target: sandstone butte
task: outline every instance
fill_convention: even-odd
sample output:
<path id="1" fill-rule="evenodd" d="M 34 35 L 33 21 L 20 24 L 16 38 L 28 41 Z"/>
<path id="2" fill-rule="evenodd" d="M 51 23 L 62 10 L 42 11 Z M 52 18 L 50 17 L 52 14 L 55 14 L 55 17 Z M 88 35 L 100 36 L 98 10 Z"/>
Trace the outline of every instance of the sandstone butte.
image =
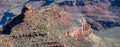
<path id="1" fill-rule="evenodd" d="M 5 37 L 0 37 L 1 38 L 2 38 L 0 42 L 0 46 L 4 46 L 4 44 L 8 45 L 8 47 L 22 47 L 20 46 L 27 47 L 32 47 L 30 46 L 36 47 L 34 46 L 41 47 L 88 47 L 92 45 L 88 40 L 85 44 L 85 42 L 83 42 L 85 39 L 86 41 L 87 36 L 92 33 L 92 29 L 90 27 L 87 23 L 85 18 L 81 15 L 80 16 L 81 18 L 80 19 L 76 19 L 72 17 L 68 16 L 68 15 L 63 9 L 58 6 L 54 4 L 52 4 L 48 6 L 41 7 L 36 9 L 32 9 L 32 6 L 30 4 L 26 4 L 23 8 L 23 9 L 20 15 L 18 16 L 24 16 L 23 20 L 24 21 L 20 23 L 13 26 L 11 25 L 14 23 L 11 23 L 12 20 L 3 26 L 7 27 L 9 25 L 10 28 L 7 28 L 10 31 L 8 35 L 2 35 Z M 4 33 L 8 31 L 8 30 L 7 31 L 5 27 L 4 29 Z M 16 15 L 15 19 L 17 17 Z M 83 41 L 82 41 L 80 40 L 84 40 Z M 3 42 L 5 43 L 2 43 Z"/>

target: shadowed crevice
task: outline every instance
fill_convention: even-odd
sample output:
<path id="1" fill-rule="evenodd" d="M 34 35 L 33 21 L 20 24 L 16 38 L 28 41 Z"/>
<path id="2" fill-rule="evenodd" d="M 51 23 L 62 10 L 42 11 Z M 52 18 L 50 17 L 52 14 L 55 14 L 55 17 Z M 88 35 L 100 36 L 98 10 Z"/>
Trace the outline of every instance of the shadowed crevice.
<path id="1" fill-rule="evenodd" d="M 3 28 L 2 34 L 10 34 L 11 33 L 11 29 L 15 26 L 23 22 L 24 16 L 20 14 L 21 15 L 19 15 L 4 25 Z"/>
<path id="2" fill-rule="evenodd" d="M 11 29 L 15 26 L 25 21 L 23 21 L 24 17 L 24 13 L 29 9 L 24 6 L 20 15 L 17 16 L 11 20 L 10 20 L 6 23 L 3 25 L 3 29 L 0 33 L 3 34 L 10 34 L 11 33 Z"/>

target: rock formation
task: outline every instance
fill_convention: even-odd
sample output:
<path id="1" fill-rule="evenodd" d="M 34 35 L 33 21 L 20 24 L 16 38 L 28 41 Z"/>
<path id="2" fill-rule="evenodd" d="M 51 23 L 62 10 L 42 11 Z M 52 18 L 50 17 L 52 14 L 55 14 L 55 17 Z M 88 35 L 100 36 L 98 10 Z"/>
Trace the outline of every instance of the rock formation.
<path id="1" fill-rule="evenodd" d="M 72 47 L 78 46 L 82 46 L 82 47 L 91 45 L 89 44 L 85 44 L 78 40 L 84 40 L 92 31 L 90 27 L 87 23 L 84 17 L 81 16 L 83 15 L 78 15 L 82 18 L 78 20 L 78 19 L 68 16 L 68 14 L 60 7 L 54 4 L 52 4 L 49 6 L 40 7 L 40 8 L 34 10 L 34 8 L 33 10 L 30 4 L 26 4 L 23 8 L 22 12 L 21 12 L 20 16 L 21 16 L 25 17 L 23 18 L 23 22 L 20 22 L 20 23 L 13 26 L 14 25 L 10 25 L 13 24 L 13 20 L 14 20 L 14 22 L 18 20 L 15 20 L 16 17 L 12 20 L 7 23 L 5 23 L 7 24 L 3 26 L 7 27 L 3 29 L 5 29 L 4 33 L 8 32 L 7 31 L 6 29 L 9 29 L 10 31 L 8 36 L 11 36 L 6 39 L 10 40 L 14 40 L 12 41 L 6 41 L 9 42 L 13 42 L 13 47 L 16 46 L 20 46 L 18 45 L 23 46 L 28 47 L 32 45 L 36 46 L 35 45 L 34 43 L 36 43 L 38 47 L 44 47 L 42 46 L 47 47 L 71 47 L 72 44 Z M 38 42 L 31 42 L 33 41 L 40 41 Z M 73 45 L 72 41 L 75 41 Z M 27 42 L 30 42 L 28 45 Z M 10 28 L 6 28 L 8 27 L 10 27 Z M 26 40 L 29 39 L 31 40 Z M 8 45 L 11 47 L 9 44 Z M 15 45 L 16 43 L 17 45 Z M 8 26 L 9 25 L 11 26 Z M 27 41 L 24 41 L 25 40 Z M 20 41 L 22 42 L 19 42 Z M 77 43 L 78 42 L 80 43 Z M 20 43 L 22 44 L 19 44 Z M 25 43 L 27 44 L 24 44 Z"/>
<path id="2" fill-rule="evenodd" d="M 26 32 L 26 33 L 31 31 L 34 32 L 39 32 L 39 28 L 41 29 L 42 27 L 42 30 L 48 30 L 49 28 L 47 27 L 52 26 L 54 27 L 55 25 L 55 28 L 61 28 L 61 32 L 64 32 L 66 35 L 66 30 L 68 32 L 72 32 L 70 33 L 69 34 L 69 35 L 77 39 L 80 38 L 77 36 L 81 36 L 84 37 L 84 33 L 88 30 L 90 29 L 90 28 L 85 19 L 83 18 L 79 20 L 81 21 L 76 21 L 80 23 L 81 23 L 81 26 L 77 27 L 77 25 L 75 21 L 74 23 L 74 20 L 76 20 L 71 17 L 67 16 L 65 12 L 63 12 L 65 11 L 60 8 L 58 7 L 60 6 L 52 5 L 51 6 L 47 6 L 39 8 L 39 11 L 34 13 L 34 14 L 27 17 L 26 16 L 28 15 L 26 15 L 29 11 L 29 9 L 25 12 L 24 13 L 26 18 L 23 19 L 27 19 L 27 20 L 13 28 L 13 32 L 17 32 L 15 34 L 19 32 L 19 31 Z M 72 30 L 71 26 L 75 25 L 74 24 L 76 24 L 75 27 L 74 26 Z M 48 24 L 52 24 L 53 25 L 48 25 Z M 70 28 L 71 31 L 69 31 Z M 41 27 L 37 27 L 38 26 L 39 26 Z M 41 21 L 42 20 L 44 21 Z M 20 28 L 22 29 L 19 29 Z M 71 35 L 72 34 L 74 35 Z"/>

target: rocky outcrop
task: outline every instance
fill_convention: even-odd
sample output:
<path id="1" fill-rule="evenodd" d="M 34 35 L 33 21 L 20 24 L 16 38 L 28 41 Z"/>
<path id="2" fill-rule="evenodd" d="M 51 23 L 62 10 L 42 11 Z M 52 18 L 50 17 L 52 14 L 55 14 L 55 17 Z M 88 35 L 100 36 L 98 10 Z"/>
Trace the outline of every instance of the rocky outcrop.
<path id="1" fill-rule="evenodd" d="M 29 9 L 23 13 L 25 18 L 23 19 L 27 19 L 22 23 L 19 23 L 21 24 L 14 27 L 13 27 L 12 31 L 14 35 L 14 32 L 17 32 L 15 33 L 16 35 L 19 31 L 23 32 L 27 32 L 25 33 L 32 31 L 33 32 L 37 31 L 35 32 L 39 32 L 39 31 L 42 27 L 42 30 L 46 30 L 46 32 L 49 28 L 48 27 L 50 26 L 52 29 L 52 26 L 57 29 L 58 28 L 62 29 L 61 30 L 61 32 L 65 32 L 63 33 L 71 36 L 77 39 L 80 38 L 77 36 L 80 36 L 85 37 L 81 35 L 85 35 L 83 34 L 90 29 L 91 29 L 87 23 L 85 19 L 86 18 L 81 18 L 80 20 L 75 22 L 74 19 L 75 21 L 75 19 L 66 15 L 65 11 L 60 8 L 59 7 L 55 5 L 50 5 L 52 6 L 47 6 L 39 8 L 39 11 L 35 12 L 34 12 L 32 15 L 30 10 L 29 12 Z M 78 26 L 78 24 L 76 24 L 78 22 L 80 24 L 82 24 Z M 52 24 L 52 25 L 48 25 L 48 24 Z M 27 5 L 29 5 L 28 3 Z M 30 15 L 29 13 L 30 11 Z M 71 27 L 72 26 L 74 27 Z M 19 29 L 20 28 L 22 29 Z M 70 30 L 72 31 L 69 31 Z"/>
<path id="2" fill-rule="evenodd" d="M 23 46 L 28 47 L 32 45 L 32 46 L 36 46 L 35 45 L 34 43 L 36 43 L 38 47 L 44 47 L 42 46 L 47 47 L 74 47 L 79 46 L 84 47 L 84 46 L 88 47 L 90 44 L 91 43 L 87 44 L 81 43 L 83 42 L 78 40 L 84 40 L 92 31 L 90 27 L 87 23 L 85 18 L 84 18 L 81 13 L 79 20 L 74 17 L 68 16 L 69 14 L 65 12 L 62 8 L 54 4 L 52 4 L 48 6 L 41 7 L 37 9 L 33 10 L 30 4 L 26 4 L 23 8 L 23 9 L 20 15 L 19 16 L 25 17 L 21 19 L 22 22 L 14 24 L 17 20 L 21 20 L 19 19 L 15 18 L 4 25 L 4 29 L 3 33 L 4 35 L 7 31 L 7 35 L 9 30 L 9 35 L 8 39 L 14 41 L 6 41 L 9 42 L 13 42 L 13 47 L 15 46 L 19 46 L 19 45 Z M 34 41 L 38 41 L 39 42 L 32 42 Z M 26 40 L 29 39 L 31 40 Z M 31 43 L 26 43 L 29 42 Z M 88 40 L 87 42 L 89 42 Z M 24 41 L 25 40 L 27 41 Z M 22 42 L 19 42 L 20 41 Z M 22 44 L 19 44 L 20 43 Z"/>

